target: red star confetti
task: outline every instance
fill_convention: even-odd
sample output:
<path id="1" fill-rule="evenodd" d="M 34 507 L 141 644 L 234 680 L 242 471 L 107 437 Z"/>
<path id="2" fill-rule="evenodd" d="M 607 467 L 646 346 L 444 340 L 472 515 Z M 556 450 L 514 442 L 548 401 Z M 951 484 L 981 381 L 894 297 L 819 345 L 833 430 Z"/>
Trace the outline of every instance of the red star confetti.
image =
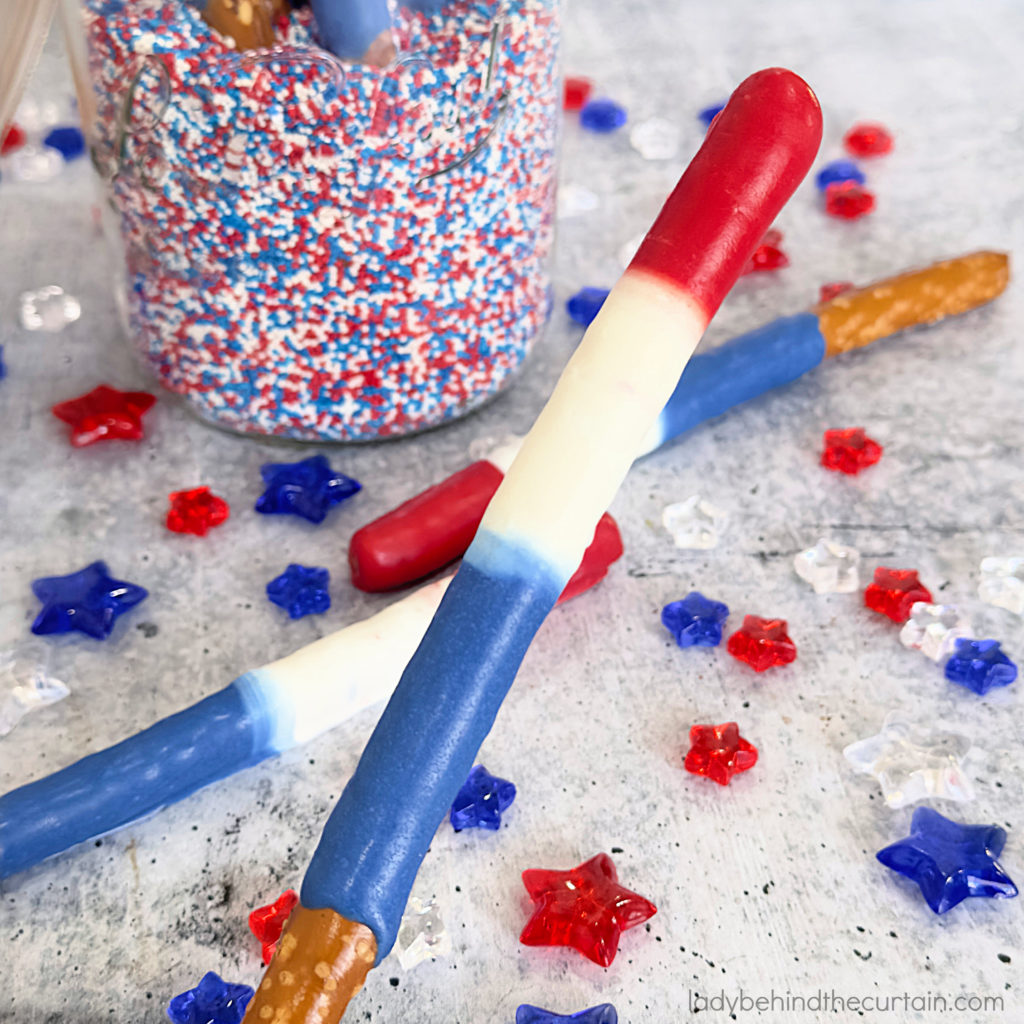
<path id="1" fill-rule="evenodd" d="M 729 653 L 759 673 L 775 666 L 788 664 L 796 659 L 797 653 L 796 646 L 788 635 L 786 621 L 781 619 L 769 619 L 747 614 L 741 628 L 730 636 L 727 646 Z"/>
<path id="2" fill-rule="evenodd" d="M 902 624 L 910 618 L 912 606 L 917 602 L 932 603 L 933 598 L 930 592 L 919 580 L 917 571 L 910 569 L 892 569 L 884 567 L 879 567 L 875 570 L 873 582 L 866 587 L 864 594 L 865 605 L 870 609 L 888 617 L 895 622 Z"/>
<path id="3" fill-rule="evenodd" d="M 579 111 L 585 104 L 592 93 L 593 83 L 589 79 L 582 77 L 567 77 L 564 81 L 564 95 L 563 108 L 568 111 Z"/>
<path id="4" fill-rule="evenodd" d="M 877 123 L 857 123 L 846 134 L 843 139 L 844 146 L 850 154 L 859 157 L 869 157 L 883 155 L 889 153 L 893 147 L 893 140 L 892 136 L 885 127 Z"/>
<path id="5" fill-rule="evenodd" d="M 838 218 L 853 220 L 870 213 L 875 208 L 875 196 L 856 182 L 846 181 L 829 184 L 825 191 L 825 213 Z"/>
<path id="6" fill-rule="evenodd" d="M 70 442 L 74 447 L 83 447 L 97 442 L 117 439 L 138 440 L 144 437 L 141 417 L 156 401 L 155 396 L 145 392 L 123 392 L 101 384 L 88 393 L 77 398 L 54 405 L 51 411 L 57 418 L 71 427 Z"/>
<path id="7" fill-rule="evenodd" d="M 168 530 L 178 533 L 187 533 L 202 537 L 211 529 L 223 523 L 229 516 L 229 506 L 227 502 L 212 493 L 209 487 L 205 486 L 169 494 L 170 508 L 167 513 L 166 524 Z"/>
<path id="8" fill-rule="evenodd" d="M 24 145 L 26 138 L 25 132 L 15 123 L 10 123 L 0 134 L 0 155 L 6 155 Z"/>
<path id="9" fill-rule="evenodd" d="M 250 914 L 248 920 L 250 929 L 261 945 L 264 965 L 269 964 L 275 952 L 287 919 L 298 902 L 299 896 L 293 889 L 288 889 L 272 904 L 254 909 Z"/>
<path id="10" fill-rule="evenodd" d="M 530 869 L 523 872 L 522 879 L 532 901 L 538 905 L 520 936 L 520 942 L 530 946 L 569 946 L 601 966 L 608 967 L 616 956 L 621 933 L 646 921 L 656 913 L 656 907 L 646 899 L 618 884 L 617 870 L 608 854 L 601 853 L 570 871 Z"/>
<path id="11" fill-rule="evenodd" d="M 883 453 L 883 447 L 865 434 L 864 428 L 826 430 L 824 434 L 824 447 L 821 458 L 821 464 L 827 469 L 855 476 L 864 469 L 878 462 Z"/>
<path id="12" fill-rule="evenodd" d="M 691 773 L 708 778 L 723 786 L 727 785 L 735 774 L 746 771 L 753 767 L 759 757 L 756 748 L 740 735 L 737 723 L 731 722 L 718 725 L 695 725 L 691 727 L 689 735 L 691 747 L 684 759 L 684 768 Z"/>

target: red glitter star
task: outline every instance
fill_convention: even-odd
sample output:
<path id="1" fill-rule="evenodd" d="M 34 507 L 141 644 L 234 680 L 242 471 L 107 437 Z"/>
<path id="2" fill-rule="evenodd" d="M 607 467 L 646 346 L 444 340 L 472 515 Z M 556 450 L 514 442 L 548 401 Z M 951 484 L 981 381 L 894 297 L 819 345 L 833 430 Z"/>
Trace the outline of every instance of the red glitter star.
<path id="1" fill-rule="evenodd" d="M 727 651 L 759 673 L 775 666 L 787 664 L 795 660 L 797 653 L 796 646 L 787 634 L 786 620 L 762 618 L 754 615 L 746 615 L 741 628 L 729 637 Z"/>
<path id="2" fill-rule="evenodd" d="M 689 735 L 691 747 L 684 760 L 684 768 L 691 773 L 706 777 L 724 786 L 728 784 L 733 775 L 751 769 L 756 762 L 758 755 L 756 748 L 740 735 L 737 723 L 731 722 L 718 725 L 695 725 L 691 727 Z"/>
<path id="3" fill-rule="evenodd" d="M 224 522 L 229 517 L 229 505 L 221 498 L 212 494 L 209 487 L 204 486 L 184 491 L 173 492 L 168 496 L 171 506 L 167 513 L 166 526 L 171 532 L 188 533 L 203 537 L 208 531 Z"/>
<path id="4" fill-rule="evenodd" d="M 868 585 L 864 593 L 865 605 L 870 609 L 888 617 L 897 623 L 905 623 L 909 618 L 913 604 L 917 602 L 931 603 L 933 599 L 929 590 L 920 583 L 917 570 L 879 567 L 875 570 L 873 583 Z"/>
<path id="5" fill-rule="evenodd" d="M 826 430 L 824 434 L 824 448 L 820 463 L 827 469 L 853 475 L 878 462 L 883 453 L 883 447 L 865 434 L 864 428 Z"/>
<path id="6" fill-rule="evenodd" d="M 88 393 L 71 400 L 54 405 L 51 411 L 57 418 L 71 426 L 70 442 L 74 447 L 82 447 L 100 441 L 119 439 L 138 440 L 144 437 L 141 417 L 156 401 L 155 396 L 145 392 L 123 392 L 101 384 Z"/>
<path id="7" fill-rule="evenodd" d="M 886 128 L 880 124 L 874 123 L 860 123 L 853 126 L 846 134 L 843 140 L 845 148 L 853 155 L 859 157 L 868 157 L 888 154 L 893 149 L 893 138 Z"/>
<path id="8" fill-rule="evenodd" d="M 293 889 L 288 889 L 272 904 L 254 909 L 250 914 L 248 920 L 250 929 L 255 937 L 261 943 L 263 964 L 269 964 L 274 954 L 287 919 L 298 902 L 298 895 Z"/>
<path id="9" fill-rule="evenodd" d="M 615 958 L 621 933 L 644 922 L 658 912 L 652 903 L 618 884 L 617 872 L 610 857 L 602 852 L 576 868 L 566 871 L 532 869 L 523 872 L 522 879 L 531 899 L 538 905 L 519 938 L 523 944 L 533 946 L 570 946 L 601 966 L 608 967 Z"/>

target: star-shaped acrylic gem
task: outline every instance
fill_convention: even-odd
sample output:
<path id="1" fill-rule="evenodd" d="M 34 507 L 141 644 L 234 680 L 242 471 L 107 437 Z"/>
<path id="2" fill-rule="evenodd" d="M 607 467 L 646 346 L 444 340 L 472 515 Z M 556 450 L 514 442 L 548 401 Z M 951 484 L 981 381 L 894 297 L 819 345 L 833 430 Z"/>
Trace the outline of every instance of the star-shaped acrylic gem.
<path id="1" fill-rule="evenodd" d="M 287 919 L 298 902 L 298 895 L 293 889 L 288 889 L 272 904 L 256 908 L 249 914 L 248 922 L 251 932 L 261 944 L 263 964 L 269 964 L 273 956 Z"/>
<path id="2" fill-rule="evenodd" d="M 929 590 L 920 583 L 917 570 L 879 567 L 875 570 L 873 582 L 866 587 L 864 594 L 865 607 L 888 617 L 895 622 L 901 624 L 907 621 L 910 616 L 914 604 L 919 602 L 932 603 L 932 596 Z"/>
<path id="3" fill-rule="evenodd" d="M 167 1008 L 167 1015 L 174 1024 L 240 1024 L 247 1006 L 255 992 L 250 986 L 225 982 L 215 972 L 207 972 L 197 986 L 174 997 Z"/>
<path id="4" fill-rule="evenodd" d="M 70 575 L 37 579 L 32 582 L 33 593 L 43 604 L 30 629 L 37 635 L 66 633 L 77 630 L 102 641 L 110 634 L 116 618 L 146 598 L 148 592 L 142 587 L 112 578 L 104 562 L 98 561 Z"/>
<path id="5" fill-rule="evenodd" d="M 826 430 L 824 434 L 824 446 L 821 459 L 822 465 L 828 469 L 850 475 L 854 475 L 879 461 L 883 452 L 883 447 L 867 436 L 864 428 L 858 428 Z"/>
<path id="6" fill-rule="evenodd" d="M 567 871 L 531 869 L 523 872 L 523 881 L 530 897 L 537 906 L 520 936 L 522 944 L 533 946 L 570 946 L 601 966 L 608 967 L 616 956 L 621 933 L 646 921 L 656 913 L 656 907 L 646 899 L 620 885 L 614 864 L 607 854 L 601 853 L 575 868 Z"/>
<path id="7" fill-rule="evenodd" d="M 936 662 L 942 661 L 951 651 L 957 638 L 969 636 L 968 623 L 956 606 L 932 604 L 925 602 L 916 602 L 912 605 L 910 616 L 900 631 L 899 640 L 905 647 L 918 650 L 927 657 Z"/>
<path id="8" fill-rule="evenodd" d="M 968 897 L 1011 898 L 1017 895 L 1018 889 L 997 861 L 1007 838 L 1006 832 L 998 826 L 964 825 L 951 821 L 929 807 L 919 807 L 914 812 L 909 836 L 881 850 L 876 856 L 881 863 L 916 882 L 929 906 L 937 914 L 944 913 Z"/>
<path id="9" fill-rule="evenodd" d="M 971 741 L 961 734 L 928 729 L 911 722 L 897 712 L 891 712 L 885 718 L 881 731 L 876 735 L 849 745 L 843 751 L 845 757 L 858 772 L 874 776 L 880 784 L 887 806 L 899 808 L 930 798 L 970 801 L 974 798 L 973 787 L 962 766 L 962 760 L 971 748 Z"/>
<path id="10" fill-rule="evenodd" d="M 835 281 L 825 283 L 820 286 L 819 293 L 819 303 L 823 304 L 827 303 L 848 291 L 855 290 L 856 286 L 853 282 L 847 281 Z"/>
<path id="11" fill-rule="evenodd" d="M 846 182 L 853 182 L 859 185 L 865 184 L 866 180 L 865 174 L 853 161 L 846 159 L 837 159 L 825 165 L 817 174 L 815 179 L 818 189 L 823 192 L 832 184 Z"/>
<path id="12" fill-rule="evenodd" d="M 318 567 L 306 567 L 292 562 L 283 573 L 268 583 L 266 589 L 268 600 L 286 610 L 292 619 L 297 619 L 309 614 L 322 613 L 330 607 L 329 584 L 329 573 L 327 569 Z"/>
<path id="13" fill-rule="evenodd" d="M 203 536 L 211 529 L 223 523 L 229 516 L 229 507 L 226 501 L 213 494 L 208 486 L 204 486 L 188 490 L 169 493 L 170 508 L 167 513 L 166 524 L 168 530 L 179 533 L 186 533 Z"/>
<path id="14" fill-rule="evenodd" d="M 450 811 L 450 820 L 455 832 L 474 827 L 497 831 L 501 823 L 501 814 L 510 807 L 516 797 L 516 789 L 513 783 L 489 774 L 482 764 L 474 767 L 455 798 Z"/>
<path id="15" fill-rule="evenodd" d="M 333 470 L 325 456 L 316 455 L 294 463 L 268 463 L 261 467 L 261 474 L 267 489 L 254 506 L 256 511 L 265 514 L 295 514 L 315 523 L 322 523 L 330 508 L 356 494 L 362 488 L 359 482 Z"/>
<path id="16" fill-rule="evenodd" d="M 695 725 L 691 727 L 689 737 L 691 746 L 684 760 L 684 767 L 689 772 L 706 777 L 723 786 L 728 785 L 733 775 L 749 770 L 756 763 L 758 755 L 756 748 L 740 735 L 737 723 L 731 722 L 718 725 Z"/>
<path id="17" fill-rule="evenodd" d="M 893 138 L 889 131 L 881 124 L 870 122 L 856 124 L 843 136 L 843 143 L 848 152 L 858 157 L 870 157 L 889 153 L 893 147 Z"/>
<path id="18" fill-rule="evenodd" d="M 437 957 L 450 955 L 452 951 L 452 942 L 441 918 L 438 905 L 434 900 L 411 896 L 409 900 L 399 928 L 396 944 L 398 959 L 403 969 L 409 971 L 424 961 Z"/>
<path id="19" fill-rule="evenodd" d="M 661 611 L 661 621 L 673 636 L 679 647 L 701 646 L 710 647 L 718 646 L 722 639 L 722 628 L 729 614 L 729 608 L 723 603 L 709 599 L 697 591 L 692 591 L 683 599 L 666 604 Z"/>
<path id="20" fill-rule="evenodd" d="M 789 265 L 788 258 L 780 247 L 783 240 L 783 233 L 773 228 L 768 230 L 741 272 L 741 276 L 752 273 L 768 271 L 783 268 Z"/>
<path id="21" fill-rule="evenodd" d="M 117 440 L 140 440 L 145 436 L 141 416 L 152 407 L 156 400 L 153 395 L 145 392 L 123 392 L 105 385 L 101 385 L 77 398 L 54 405 L 51 410 L 54 416 L 71 427 L 70 442 L 74 447 L 83 447 L 100 441 Z"/>
<path id="22" fill-rule="evenodd" d="M 704 125 L 707 130 L 711 125 L 720 112 L 724 109 L 725 103 L 709 105 L 698 112 L 698 118 Z"/>
<path id="23" fill-rule="evenodd" d="M 30 641 L 10 650 L 0 651 L 0 737 L 6 735 L 29 713 L 57 702 L 68 696 L 70 691 L 64 683 L 50 674 L 50 662 L 51 648 L 40 641 Z"/>
<path id="24" fill-rule="evenodd" d="M 663 527 L 672 535 L 676 547 L 688 549 L 707 550 L 717 546 L 720 534 L 724 528 L 727 521 L 727 514 L 704 499 L 699 493 L 681 502 L 670 504 L 663 509 L 662 518 Z"/>
<path id="25" fill-rule="evenodd" d="M 956 640 L 954 651 L 945 666 L 945 675 L 948 680 L 968 688 L 981 696 L 993 689 L 1006 686 L 1014 682 L 1018 673 L 1017 665 L 1001 651 L 999 642 L 992 639 L 980 640 L 961 638 Z"/>
<path id="26" fill-rule="evenodd" d="M 775 666 L 787 664 L 795 660 L 797 655 L 796 646 L 787 633 L 786 620 L 762 618 L 754 615 L 746 615 L 741 628 L 731 635 L 726 648 L 730 654 L 749 665 L 754 671 L 761 672 Z"/>
<path id="27" fill-rule="evenodd" d="M 831 216 L 842 219 L 853 220 L 868 214 L 875 208 L 875 197 L 873 193 L 854 182 L 837 182 L 828 185 L 825 190 L 825 212 Z"/>
<path id="28" fill-rule="evenodd" d="M 813 547 L 800 552 L 794 556 L 794 569 L 797 575 L 812 585 L 816 593 L 850 593 L 856 591 L 859 585 L 859 569 L 860 553 L 855 549 L 823 538 Z"/>
<path id="29" fill-rule="evenodd" d="M 1024 556 L 991 556 L 983 559 L 980 565 L 981 580 L 978 590 L 978 595 L 981 600 L 1019 615 L 1024 615 Z"/>
<path id="30" fill-rule="evenodd" d="M 572 1014 L 562 1015 L 527 1004 L 523 1004 L 517 1007 L 515 1024 L 618 1024 L 617 1012 L 612 1004 L 605 1003 Z"/>

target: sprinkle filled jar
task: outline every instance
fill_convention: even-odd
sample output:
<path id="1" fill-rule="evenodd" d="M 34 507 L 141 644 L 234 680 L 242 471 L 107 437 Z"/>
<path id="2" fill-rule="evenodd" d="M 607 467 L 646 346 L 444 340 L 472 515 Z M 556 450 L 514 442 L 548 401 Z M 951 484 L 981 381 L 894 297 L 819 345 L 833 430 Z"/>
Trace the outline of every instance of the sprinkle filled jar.
<path id="1" fill-rule="evenodd" d="M 392 48 L 382 65 L 340 59 L 317 45 L 316 24 L 308 8 L 276 10 L 271 44 L 242 50 L 185 0 L 83 0 L 84 52 L 96 105 L 91 131 L 94 162 L 105 184 L 106 208 L 125 259 L 119 297 L 129 333 L 147 365 L 204 420 L 237 432 L 316 441 L 360 441 L 400 435 L 439 425 L 478 406 L 508 383 L 542 329 L 551 306 L 548 270 L 554 226 L 555 152 L 560 109 L 558 0 L 452 0 L 435 12 L 392 9 Z M 258 0 L 216 0 L 247 13 Z"/>

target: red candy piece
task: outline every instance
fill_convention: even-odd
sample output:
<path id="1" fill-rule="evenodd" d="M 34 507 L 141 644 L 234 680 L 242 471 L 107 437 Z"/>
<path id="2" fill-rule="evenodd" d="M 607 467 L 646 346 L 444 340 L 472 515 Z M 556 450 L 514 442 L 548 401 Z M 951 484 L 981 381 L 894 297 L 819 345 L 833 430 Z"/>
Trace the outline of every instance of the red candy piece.
<path id="1" fill-rule="evenodd" d="M 623 548 L 620 533 L 616 522 L 608 513 L 604 513 L 598 523 L 591 543 L 586 550 L 579 566 L 564 588 L 558 600 L 559 604 L 572 599 L 594 586 L 606 576 L 609 567 L 623 555 Z"/>
<path id="2" fill-rule="evenodd" d="M 223 523 L 229 517 L 229 505 L 222 499 L 212 494 L 209 487 L 204 486 L 189 490 L 174 492 L 169 495 L 171 506 L 167 514 L 166 525 L 170 531 L 204 536 L 208 530 Z"/>
<path id="3" fill-rule="evenodd" d="M 855 289 L 855 283 L 846 281 L 840 281 L 836 282 L 830 282 L 820 286 L 819 302 L 822 303 L 828 302 L 839 295 Z"/>
<path id="4" fill-rule="evenodd" d="M 298 894 L 294 890 L 288 889 L 274 903 L 254 909 L 250 914 L 248 920 L 250 929 L 262 947 L 262 956 L 264 965 L 270 964 L 287 919 L 299 900 Z"/>
<path id="5" fill-rule="evenodd" d="M 583 77 L 567 77 L 564 81 L 564 95 L 563 106 L 565 110 L 576 111 L 582 108 L 591 94 L 593 87 L 591 80 Z"/>
<path id="6" fill-rule="evenodd" d="M 877 567 L 874 574 L 874 581 L 866 587 L 864 594 L 865 605 L 870 609 L 888 617 L 901 625 L 909 619 L 913 604 L 917 602 L 932 603 L 933 598 L 929 590 L 920 583 L 917 570 Z"/>
<path id="7" fill-rule="evenodd" d="M 751 667 L 758 673 L 775 666 L 787 664 L 795 660 L 797 653 L 797 648 L 787 633 L 786 620 L 762 618 L 754 615 L 746 615 L 741 628 L 730 636 L 727 646 L 728 652 Z"/>
<path id="8" fill-rule="evenodd" d="M 827 469 L 853 475 L 878 462 L 883 453 L 883 447 L 865 435 L 864 428 L 826 430 L 824 434 L 824 448 L 820 463 Z"/>
<path id="9" fill-rule="evenodd" d="M 157 401 L 154 395 L 143 392 L 123 392 L 101 384 L 88 393 L 71 400 L 54 405 L 51 410 L 57 418 L 71 426 L 70 442 L 74 447 L 82 447 L 101 441 L 118 439 L 137 440 L 144 438 L 141 416 Z"/>
<path id="10" fill-rule="evenodd" d="M 856 219 L 872 211 L 875 205 L 875 196 L 854 181 L 833 182 L 827 186 L 825 194 L 825 210 L 829 215 L 844 219 Z"/>
<path id="11" fill-rule="evenodd" d="M 621 933 L 646 921 L 658 911 L 652 903 L 618 884 L 617 872 L 610 857 L 602 852 L 576 868 L 566 871 L 532 869 L 523 872 L 522 879 L 531 899 L 538 904 L 520 937 L 521 943 L 531 946 L 566 946 L 574 948 L 600 966 L 608 967 L 617 954 Z"/>
<path id="12" fill-rule="evenodd" d="M 684 760 L 684 768 L 691 773 L 703 776 L 725 786 L 735 774 L 749 770 L 756 763 L 758 755 L 756 748 L 740 735 L 736 722 L 717 725 L 695 725 L 691 727 L 689 735 L 691 747 Z"/>
<path id="13" fill-rule="evenodd" d="M 0 155 L 6 155 L 24 145 L 26 138 L 24 131 L 16 124 L 12 122 L 7 127 L 0 140 Z"/>
<path id="14" fill-rule="evenodd" d="M 844 145 L 848 152 L 855 156 L 864 157 L 883 155 L 889 153 L 893 147 L 893 138 L 883 125 L 875 123 L 860 123 L 853 126 L 846 134 L 843 139 Z"/>

